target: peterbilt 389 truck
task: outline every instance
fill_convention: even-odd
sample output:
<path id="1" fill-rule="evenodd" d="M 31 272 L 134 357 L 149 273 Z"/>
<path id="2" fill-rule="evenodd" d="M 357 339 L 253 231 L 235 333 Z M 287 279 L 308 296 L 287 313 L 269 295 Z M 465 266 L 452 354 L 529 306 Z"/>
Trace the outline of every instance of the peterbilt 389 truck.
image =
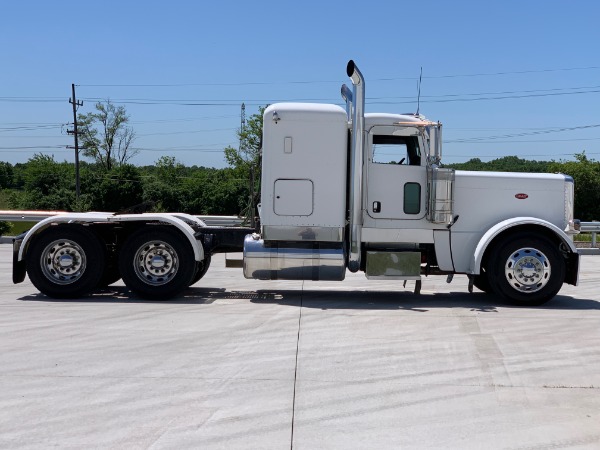
<path id="1" fill-rule="evenodd" d="M 278 103 L 265 108 L 263 120 L 261 200 L 258 209 L 260 220 L 257 228 L 208 226 L 195 216 L 179 213 L 143 214 L 70 213 L 47 218 L 14 240 L 13 282 L 20 283 L 27 274 L 38 290 L 51 297 L 70 298 L 87 294 L 121 279 L 129 289 L 142 298 L 169 299 L 200 280 L 210 265 L 211 255 L 221 252 L 243 252 L 243 274 L 248 279 L 274 280 L 278 279 L 343 281 L 347 272 L 363 272 L 370 280 L 414 280 L 418 291 L 422 276 L 467 274 L 470 292 L 475 287 L 518 305 L 539 305 L 554 297 L 564 283 L 578 284 L 579 254 L 572 237 L 578 233 L 579 221 L 573 218 L 574 182 L 569 175 L 456 171 L 442 166 L 442 125 L 417 114 L 365 113 L 365 80 L 353 60 L 346 67 L 354 89 L 341 86 L 346 109 L 334 104 Z"/>

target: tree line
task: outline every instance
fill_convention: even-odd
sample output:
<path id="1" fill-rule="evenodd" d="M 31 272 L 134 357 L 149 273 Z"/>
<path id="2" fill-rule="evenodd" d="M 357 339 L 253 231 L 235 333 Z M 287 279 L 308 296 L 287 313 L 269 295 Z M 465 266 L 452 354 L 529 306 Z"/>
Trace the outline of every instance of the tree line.
<path id="1" fill-rule="evenodd" d="M 116 106 L 109 100 L 96 103 L 94 111 L 78 115 L 78 134 L 80 145 L 80 155 L 92 161 L 81 161 L 79 165 L 80 195 L 76 195 L 76 169 L 74 164 L 56 161 L 52 155 L 36 154 L 25 163 L 12 165 L 8 162 L 0 162 L 0 189 L 4 190 L 5 203 L 12 209 L 83 211 L 129 211 L 181 212 L 199 215 L 249 215 L 250 205 L 257 203 L 260 175 L 260 150 L 263 108 L 251 116 L 244 127 L 236 132 L 240 143 L 239 148 L 228 147 L 224 149 L 224 156 L 230 167 L 219 169 L 200 166 L 185 166 L 172 156 L 162 156 L 151 166 L 134 166 L 128 161 L 139 152 L 133 145 L 136 135 L 130 124 L 130 118 L 123 106 Z M 251 174 L 255 180 L 252 189 L 249 183 Z"/>
<path id="2" fill-rule="evenodd" d="M 239 148 L 228 147 L 224 149 L 224 156 L 229 167 L 220 169 L 198 166 L 186 166 L 171 156 L 162 156 L 153 165 L 137 166 L 128 163 L 137 152 L 132 145 L 135 139 L 135 132 L 129 125 L 129 117 L 124 107 L 117 107 L 108 100 L 95 104 L 95 111 L 78 116 L 83 155 L 92 161 L 80 161 L 80 197 L 76 197 L 74 164 L 56 161 L 53 155 L 36 154 L 25 163 L 13 164 L 0 161 L 0 188 L 4 190 L 9 208 L 16 209 L 83 211 L 124 211 L 141 204 L 137 211 L 143 209 L 158 212 L 181 212 L 198 215 L 249 215 L 253 205 L 259 202 L 263 108 L 251 116 L 243 127 L 238 130 Z M 575 161 L 535 161 L 509 156 L 485 162 L 476 157 L 467 162 L 445 165 L 460 170 L 565 173 L 575 179 L 575 216 L 585 221 L 600 219 L 600 162 L 590 159 L 583 152 L 575 155 Z"/>
<path id="3" fill-rule="evenodd" d="M 450 164 L 445 166 L 461 170 L 522 172 L 537 173 L 561 173 L 573 177 L 575 184 L 575 217 L 583 221 L 600 220 L 600 162 L 587 157 L 585 151 L 574 155 L 575 159 L 571 161 L 539 161 L 522 159 L 515 156 L 509 156 L 492 160 L 487 162 L 482 162 L 478 157 L 463 163 Z"/>
<path id="4" fill-rule="evenodd" d="M 145 203 L 147 208 L 154 211 L 174 211 L 200 215 L 237 215 L 246 211 L 250 195 L 249 176 L 252 160 L 237 161 L 237 165 L 221 169 L 184 165 L 171 156 L 162 156 L 153 165 L 137 166 L 125 163 L 115 165 L 109 169 L 99 163 L 81 162 L 81 195 L 78 200 L 75 195 L 75 168 L 73 163 L 55 161 L 53 156 L 37 154 L 27 162 L 13 165 L 8 162 L 0 162 L 0 187 L 7 192 L 9 206 L 13 209 L 63 210 L 70 211 L 120 211 Z M 565 173 L 575 179 L 575 203 L 576 217 L 586 221 L 600 219 L 600 163 L 582 153 L 575 155 L 575 161 L 535 161 L 509 156 L 484 162 L 477 158 L 461 163 L 445 165 L 460 170 Z"/>
<path id="5" fill-rule="evenodd" d="M 99 163 L 80 162 L 81 195 L 77 200 L 75 192 L 75 167 L 73 163 L 55 161 L 53 156 L 36 154 L 25 163 L 12 165 L 7 162 L 0 162 L 0 188 L 7 190 L 8 206 L 12 209 L 83 211 L 121 211 L 143 204 L 145 209 L 152 211 L 174 211 L 200 215 L 237 215 L 244 209 L 249 193 L 248 180 L 240 169 L 234 168 L 219 169 L 184 165 L 171 156 L 160 157 L 153 166 L 136 166 L 129 164 L 119 164 L 108 169 Z"/>

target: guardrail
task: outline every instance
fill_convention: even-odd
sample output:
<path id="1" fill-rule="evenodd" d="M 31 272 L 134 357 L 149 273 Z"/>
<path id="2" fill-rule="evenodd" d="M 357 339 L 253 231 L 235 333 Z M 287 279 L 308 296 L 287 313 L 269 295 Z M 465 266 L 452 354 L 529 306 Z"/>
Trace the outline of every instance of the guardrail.
<path id="1" fill-rule="evenodd" d="M 584 233 L 592 233 L 592 239 L 591 244 L 592 248 L 595 248 L 597 243 L 597 234 L 600 233 L 600 221 L 594 221 L 590 222 L 581 222 L 581 226 L 580 231 Z"/>
<path id="2" fill-rule="evenodd" d="M 19 222 L 37 222 L 52 216 L 67 214 L 65 211 L 24 211 L 0 210 L 0 221 Z M 241 225 L 244 219 L 236 216 L 195 216 L 197 217 L 205 222 L 209 226 L 236 226 Z"/>
<path id="3" fill-rule="evenodd" d="M 0 221 L 21 222 L 36 222 L 52 216 L 68 213 L 64 211 L 26 211 L 0 210 Z M 241 224 L 244 219 L 236 216 L 196 216 L 210 226 L 237 226 Z M 585 233 L 591 233 L 592 237 L 592 248 L 596 247 L 597 243 L 597 236 L 600 231 L 600 221 L 594 221 L 590 222 L 581 222 L 580 232 Z"/>

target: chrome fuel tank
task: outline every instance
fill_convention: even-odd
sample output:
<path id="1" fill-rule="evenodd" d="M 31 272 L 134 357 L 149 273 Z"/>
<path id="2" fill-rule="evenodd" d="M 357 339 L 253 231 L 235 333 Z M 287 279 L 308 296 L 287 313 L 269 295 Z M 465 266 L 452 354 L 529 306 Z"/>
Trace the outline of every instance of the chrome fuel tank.
<path id="1" fill-rule="evenodd" d="M 244 259 L 243 266 L 244 276 L 249 279 L 274 280 L 280 279 L 285 280 L 343 281 L 345 277 L 346 265 L 343 247 L 341 243 L 266 242 L 257 236 L 249 235 L 245 237 L 244 248 Z"/>

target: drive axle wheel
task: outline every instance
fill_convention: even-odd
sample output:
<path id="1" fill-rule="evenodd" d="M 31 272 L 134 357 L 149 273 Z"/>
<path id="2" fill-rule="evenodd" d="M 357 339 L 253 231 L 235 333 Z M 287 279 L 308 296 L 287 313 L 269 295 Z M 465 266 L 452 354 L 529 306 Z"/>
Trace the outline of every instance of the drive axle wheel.
<path id="1" fill-rule="evenodd" d="M 168 299 L 176 295 L 189 286 L 196 271 L 193 251 L 189 243 L 180 233 L 165 226 L 148 226 L 131 235 L 122 248 L 119 259 L 120 272 L 124 282 L 131 290 L 143 298 L 159 300 Z"/>
<path id="2" fill-rule="evenodd" d="M 196 272 L 195 273 L 189 286 L 193 285 L 199 281 L 206 273 L 207 272 L 211 262 L 211 256 L 207 254 L 205 254 L 205 259 L 197 264 Z"/>
<path id="3" fill-rule="evenodd" d="M 97 237 L 91 232 L 81 227 L 56 226 L 48 229 L 35 238 L 28 253 L 27 264 L 27 272 L 33 284 L 44 294 L 56 298 L 73 298 L 82 296 L 96 289 L 101 277 L 105 261 L 104 251 Z"/>
<path id="4" fill-rule="evenodd" d="M 555 296 L 562 286 L 565 276 L 565 262 L 558 249 L 558 245 L 544 237 L 532 234 L 519 234 L 519 235 L 505 239 L 494 247 L 488 263 L 488 275 L 491 287 L 495 293 L 517 305 L 527 305 L 534 306 L 543 304 Z"/>

